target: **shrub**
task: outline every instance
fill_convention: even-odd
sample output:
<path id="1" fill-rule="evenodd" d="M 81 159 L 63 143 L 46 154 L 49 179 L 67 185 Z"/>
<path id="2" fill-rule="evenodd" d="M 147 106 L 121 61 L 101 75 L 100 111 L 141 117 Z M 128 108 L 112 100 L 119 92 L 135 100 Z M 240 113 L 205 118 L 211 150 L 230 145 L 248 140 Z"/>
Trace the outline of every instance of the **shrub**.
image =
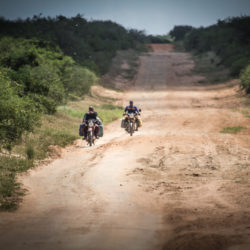
<path id="1" fill-rule="evenodd" d="M 247 66 L 250 61 L 250 59 L 245 57 L 241 57 L 243 58 L 240 58 L 232 62 L 230 69 L 230 74 L 235 77 L 238 77 L 242 69 L 243 69 Z"/>
<path id="2" fill-rule="evenodd" d="M 55 112 L 57 105 L 63 103 L 68 94 L 75 94 L 79 96 L 89 93 L 90 86 L 96 83 L 98 80 L 97 76 L 90 70 L 82 66 L 77 65 L 75 61 L 70 56 L 64 56 L 58 47 L 53 46 L 49 43 L 44 42 L 33 39 L 29 40 L 25 39 L 17 39 L 5 37 L 0 40 L 0 49 L 4 50 L 2 54 L 0 54 L 0 63 L 8 73 L 9 78 L 19 84 L 19 96 L 27 96 L 34 101 L 35 106 L 39 112 L 51 114 Z M 94 68 L 94 62 L 92 65 Z"/>
<path id="3" fill-rule="evenodd" d="M 26 131 L 32 131 L 34 125 L 37 121 L 39 117 L 34 106 L 33 101 L 29 97 L 25 97 L 21 98 L 18 94 L 17 88 L 11 83 L 10 79 L 6 76 L 4 72 L 0 71 L 0 141 L 1 145 L 5 146 L 5 147 L 9 148 L 16 142 L 20 139 L 23 132 Z"/>
<path id="4" fill-rule="evenodd" d="M 241 83 L 240 83 L 242 87 L 246 92 L 246 93 L 250 93 L 250 65 L 249 65 L 241 72 L 240 77 Z"/>
<path id="5" fill-rule="evenodd" d="M 29 144 L 26 146 L 25 152 L 26 150 L 27 159 L 30 160 L 34 158 L 35 154 L 34 148 L 33 145 Z"/>
<path id="6" fill-rule="evenodd" d="M 191 26 L 176 26 L 170 31 L 169 35 L 172 37 L 174 37 L 175 41 L 183 40 L 186 34 L 192 30 L 195 29 Z"/>
<path id="7" fill-rule="evenodd" d="M 67 92 L 70 92 L 75 94 L 79 96 L 81 96 L 89 93 L 91 85 L 95 84 L 99 81 L 98 80 L 97 76 L 92 72 L 88 69 L 75 65 L 67 68 L 64 73 L 64 77 L 62 80 L 64 86 Z"/>

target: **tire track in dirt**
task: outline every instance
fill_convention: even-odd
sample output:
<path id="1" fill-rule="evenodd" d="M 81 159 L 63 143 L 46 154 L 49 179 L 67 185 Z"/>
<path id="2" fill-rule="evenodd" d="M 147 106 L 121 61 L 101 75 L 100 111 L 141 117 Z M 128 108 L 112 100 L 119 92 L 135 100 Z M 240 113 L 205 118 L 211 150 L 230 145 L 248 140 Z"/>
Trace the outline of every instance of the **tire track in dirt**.
<path id="1" fill-rule="evenodd" d="M 181 250 L 210 249 L 249 249 L 250 219 L 249 167 L 250 163 L 249 120 L 239 113 L 229 110 L 240 103 L 235 95 L 236 90 L 234 81 L 231 85 L 203 86 L 196 85 L 201 78 L 192 73 L 193 63 L 188 54 L 172 52 L 169 45 L 153 45 L 154 52 L 141 56 L 140 68 L 134 88 L 124 94 L 123 101 L 124 106 L 131 98 L 142 110 L 143 128 L 131 138 L 120 127 L 119 121 L 110 124 L 105 132 L 105 137 L 99 140 L 95 147 L 89 149 L 81 140 L 75 145 L 63 150 L 62 157 L 45 166 L 38 167 L 21 176 L 20 180 L 28 191 L 20 208 L 16 213 L 0 213 L 0 244 L 5 250 L 16 249 L 129 249 L 177 249 Z M 240 125 L 247 127 L 241 133 L 234 135 L 220 133 L 222 127 Z"/>
<path id="2" fill-rule="evenodd" d="M 168 77 L 166 85 L 161 85 L 160 90 L 148 93 L 151 98 L 145 99 L 145 109 L 155 113 L 148 115 L 147 123 L 151 121 L 149 131 L 153 128 L 157 129 L 161 128 L 156 123 L 157 119 L 163 124 L 161 133 L 154 132 L 159 142 L 147 157 L 142 157 L 137 161 L 139 165 L 132 173 L 137 181 L 140 177 L 145 191 L 155 195 L 161 202 L 165 216 L 166 230 L 162 235 L 165 240 L 164 249 L 178 249 L 182 250 L 205 249 L 250 249 L 250 209 L 250 194 L 248 190 L 250 186 L 249 176 L 250 168 L 250 151 L 249 120 L 239 113 L 233 113 L 230 109 L 239 105 L 234 85 L 198 86 L 199 76 L 195 76 L 190 72 L 193 66 L 187 54 L 163 52 L 162 47 L 159 53 L 156 49 L 154 54 L 158 54 L 157 61 L 160 57 L 165 63 L 157 62 L 173 72 L 172 77 Z M 236 126 L 240 123 L 248 128 L 244 133 L 236 135 L 223 134 L 219 133 L 224 126 Z M 155 79 L 150 78 L 140 78 L 139 86 L 147 85 L 146 89 L 151 89 Z M 145 58 L 144 71 L 150 72 L 150 58 Z"/>

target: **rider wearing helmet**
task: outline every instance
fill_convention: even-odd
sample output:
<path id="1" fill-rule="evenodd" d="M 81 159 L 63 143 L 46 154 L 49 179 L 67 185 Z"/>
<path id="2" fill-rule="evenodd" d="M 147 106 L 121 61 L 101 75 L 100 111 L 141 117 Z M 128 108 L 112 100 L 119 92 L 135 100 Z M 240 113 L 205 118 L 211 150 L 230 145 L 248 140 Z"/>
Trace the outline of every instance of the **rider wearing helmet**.
<path id="1" fill-rule="evenodd" d="M 83 118 L 83 122 L 85 122 L 89 120 L 90 119 L 95 119 L 96 121 L 97 116 L 97 112 L 94 111 L 94 107 L 93 106 L 89 106 L 89 111 L 85 114 Z"/>
<path id="2" fill-rule="evenodd" d="M 97 124 L 98 126 L 97 114 L 98 116 L 97 112 L 94 111 L 94 107 L 93 106 L 89 106 L 89 111 L 86 113 L 85 114 L 83 118 L 84 130 L 84 138 L 82 139 L 86 139 L 87 137 L 87 126 L 86 126 L 88 122 L 88 120 L 92 119 L 95 120 L 95 124 Z M 94 132 L 95 133 L 95 137 L 98 138 L 99 128 L 97 125 L 96 128 Z"/>

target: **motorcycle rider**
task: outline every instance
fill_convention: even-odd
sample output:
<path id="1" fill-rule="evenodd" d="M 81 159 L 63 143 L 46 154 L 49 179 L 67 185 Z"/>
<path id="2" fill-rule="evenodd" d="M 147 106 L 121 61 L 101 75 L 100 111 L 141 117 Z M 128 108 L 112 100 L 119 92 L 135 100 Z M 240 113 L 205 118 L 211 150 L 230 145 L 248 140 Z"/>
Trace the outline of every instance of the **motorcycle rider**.
<path id="1" fill-rule="evenodd" d="M 142 122 L 140 116 L 139 118 L 140 113 L 140 109 L 139 111 L 137 107 L 133 105 L 133 101 L 131 99 L 129 102 L 129 105 L 125 107 L 124 112 L 124 116 L 127 113 L 134 113 L 136 115 L 138 123 L 139 128 L 140 127 L 142 126 Z M 125 123 L 127 123 L 127 117 L 125 120 Z M 137 126 L 136 129 L 137 130 L 138 130 Z"/>
<path id="2" fill-rule="evenodd" d="M 89 111 L 86 113 L 85 114 L 83 118 L 84 130 L 84 135 L 83 140 L 86 140 L 87 136 L 87 134 L 88 120 L 92 119 L 94 120 L 96 125 L 95 128 L 94 134 L 97 139 L 100 137 L 98 137 L 99 129 L 98 122 L 97 115 L 98 115 L 97 112 L 94 111 L 94 107 L 93 106 L 89 106 Z"/>
<path id="3" fill-rule="evenodd" d="M 134 114 L 139 113 L 139 111 L 137 107 L 133 105 L 133 101 L 131 99 L 129 102 L 129 106 L 126 106 L 124 110 L 124 113 L 128 112 L 129 113 L 136 113 Z"/>

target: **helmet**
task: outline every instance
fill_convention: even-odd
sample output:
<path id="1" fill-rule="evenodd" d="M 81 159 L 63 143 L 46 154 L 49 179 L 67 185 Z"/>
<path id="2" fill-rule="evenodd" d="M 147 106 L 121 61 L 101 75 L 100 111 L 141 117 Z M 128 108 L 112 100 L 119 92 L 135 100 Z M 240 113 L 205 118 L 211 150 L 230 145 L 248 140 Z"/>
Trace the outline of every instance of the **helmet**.
<path id="1" fill-rule="evenodd" d="M 89 106 L 89 111 L 93 111 L 92 112 L 94 111 L 94 107 L 93 106 Z"/>

